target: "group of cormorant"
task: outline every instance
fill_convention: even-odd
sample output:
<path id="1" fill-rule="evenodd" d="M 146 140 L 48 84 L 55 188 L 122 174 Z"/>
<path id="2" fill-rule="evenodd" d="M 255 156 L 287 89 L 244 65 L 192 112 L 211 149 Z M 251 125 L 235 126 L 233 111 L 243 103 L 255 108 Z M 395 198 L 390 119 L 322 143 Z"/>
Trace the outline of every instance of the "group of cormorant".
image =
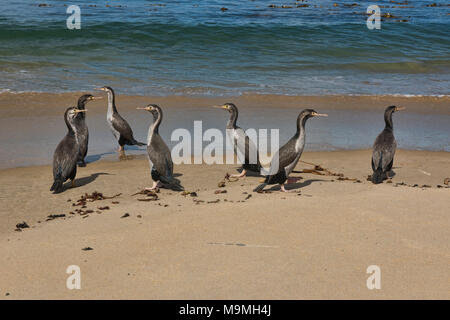
<path id="1" fill-rule="evenodd" d="M 77 165 L 81 167 L 86 166 L 85 159 L 87 154 L 89 133 L 85 120 L 87 111 L 85 107 L 88 102 L 101 98 L 86 94 L 79 98 L 77 107 L 70 107 L 65 111 L 64 118 L 68 131 L 55 150 L 53 161 L 53 173 L 54 181 L 50 190 L 59 193 L 63 191 L 63 184 L 70 179 L 73 187 L 77 170 Z M 297 129 L 294 136 L 276 152 L 272 160 L 269 172 L 265 177 L 264 182 L 255 188 L 254 192 L 262 192 L 267 185 L 279 184 L 282 192 L 290 192 L 285 189 L 285 184 L 296 182 L 297 178 L 289 178 L 290 174 L 297 164 L 302 154 L 305 144 L 305 124 L 308 119 L 317 116 L 328 116 L 325 114 L 321 114 L 312 109 L 304 109 L 298 116 L 296 122 Z M 153 121 L 148 130 L 147 144 L 147 150 L 153 184 L 154 185 L 146 190 L 153 190 L 163 187 L 178 191 L 184 190 L 179 180 L 173 176 L 173 164 L 170 150 L 159 134 L 159 128 L 163 115 L 161 108 L 154 104 L 150 104 L 145 107 L 136 109 L 149 111 L 153 117 Z M 388 178 L 392 168 L 396 147 L 396 142 L 393 132 L 392 113 L 405 109 L 394 106 L 388 106 L 384 112 L 385 128 L 377 137 L 373 146 L 372 163 L 372 182 L 377 184 Z M 241 173 L 232 176 L 238 178 L 245 177 L 248 170 L 260 174 L 261 168 L 257 147 L 247 135 L 243 129 L 237 126 L 238 108 L 232 103 L 214 107 L 227 110 L 230 114 L 226 127 L 236 147 L 235 152 L 239 151 L 243 156 Z M 112 88 L 107 86 L 96 89 L 106 92 L 108 98 L 107 121 L 114 136 L 118 142 L 121 157 L 125 156 L 124 145 L 130 145 L 142 146 L 146 143 L 138 142 L 133 136 L 133 131 L 127 122 L 120 115 L 115 104 L 115 94 Z"/>

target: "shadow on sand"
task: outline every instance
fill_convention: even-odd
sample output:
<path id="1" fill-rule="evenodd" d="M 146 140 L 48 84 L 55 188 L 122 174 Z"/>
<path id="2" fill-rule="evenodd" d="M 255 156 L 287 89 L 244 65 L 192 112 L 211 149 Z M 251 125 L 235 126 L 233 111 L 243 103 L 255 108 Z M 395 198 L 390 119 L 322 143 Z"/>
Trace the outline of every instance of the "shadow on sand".
<path id="1" fill-rule="evenodd" d="M 316 179 L 308 179 L 301 183 L 286 184 L 285 186 L 286 190 L 294 190 L 302 188 L 308 186 L 314 182 L 329 182 L 328 180 Z M 274 191 L 278 191 L 280 190 L 280 186 L 278 185 L 276 185 L 267 190 Z"/>
<path id="2" fill-rule="evenodd" d="M 106 152 L 92 155 L 88 155 L 85 159 L 85 160 L 87 164 L 92 163 L 98 161 L 104 157 L 110 155 L 117 155 L 120 159 L 120 156 L 118 152 L 112 151 L 110 152 Z M 125 150 L 142 151 L 146 151 L 146 149 L 144 148 L 140 148 L 136 146 L 125 146 Z M 134 159 L 136 155 L 126 155 L 126 158 L 122 160 L 132 160 Z"/>
<path id="3" fill-rule="evenodd" d="M 100 172 L 102 173 L 96 173 L 92 174 L 89 176 L 76 179 L 75 180 L 75 188 L 81 187 L 86 185 L 94 181 L 101 175 L 112 175 L 108 173 Z M 63 192 L 64 191 L 70 189 L 71 189 L 71 183 L 70 181 L 65 183 Z"/>
<path id="4" fill-rule="evenodd" d="M 100 154 L 90 155 L 85 158 L 85 160 L 87 164 L 95 162 L 99 160 L 103 157 L 107 155 L 112 155 L 116 153 L 117 152 L 105 152 Z"/>

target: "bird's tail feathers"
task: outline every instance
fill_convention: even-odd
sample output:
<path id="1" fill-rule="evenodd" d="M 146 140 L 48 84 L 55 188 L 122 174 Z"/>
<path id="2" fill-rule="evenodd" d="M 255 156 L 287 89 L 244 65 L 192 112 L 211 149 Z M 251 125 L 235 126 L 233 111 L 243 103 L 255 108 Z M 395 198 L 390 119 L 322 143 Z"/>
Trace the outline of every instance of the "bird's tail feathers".
<path id="1" fill-rule="evenodd" d="M 181 184 L 179 180 L 173 177 L 161 177 L 161 181 L 164 183 L 165 187 L 166 187 L 175 191 L 184 191 L 184 188 Z"/>
<path id="2" fill-rule="evenodd" d="M 134 139 L 133 139 L 132 143 L 134 144 L 132 145 L 143 146 L 147 144 L 145 143 L 143 143 L 138 141 Z"/>
<path id="3" fill-rule="evenodd" d="M 267 184 L 268 183 L 263 183 L 261 184 L 254 189 L 253 192 L 262 192 L 262 191 L 265 187 Z"/>
<path id="4" fill-rule="evenodd" d="M 385 177 L 385 175 L 382 168 L 382 155 L 381 155 L 377 168 L 373 171 L 372 178 L 373 179 L 371 179 L 374 184 L 377 184 L 382 183 Z"/>
<path id="5" fill-rule="evenodd" d="M 52 191 L 55 193 L 61 193 L 63 190 L 63 180 L 61 176 L 59 175 L 55 177 L 54 182 L 49 190 Z"/>
<path id="6" fill-rule="evenodd" d="M 374 184 L 378 184 L 383 182 L 385 176 L 381 168 L 378 168 L 377 170 L 373 172 L 372 179 L 372 181 Z"/>

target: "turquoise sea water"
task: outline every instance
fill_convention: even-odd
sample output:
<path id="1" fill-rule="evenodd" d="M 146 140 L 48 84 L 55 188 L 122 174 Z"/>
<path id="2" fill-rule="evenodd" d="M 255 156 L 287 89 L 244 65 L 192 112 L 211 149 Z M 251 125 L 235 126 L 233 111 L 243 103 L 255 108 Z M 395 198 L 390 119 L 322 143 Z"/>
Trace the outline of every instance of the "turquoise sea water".
<path id="1" fill-rule="evenodd" d="M 313 0 L 305 1 L 248 1 L 136 1 L 30 1 L 21 0 L 12 2 L 2 1 L 0 12 L 0 91 L 36 91 L 51 92 L 91 90 L 93 86 L 108 85 L 117 88 L 119 93 L 153 95 L 191 94 L 204 95 L 232 95 L 246 93 L 268 93 L 302 95 L 331 94 L 363 94 L 446 95 L 450 93 L 450 3 L 446 1 L 340 1 Z M 381 5 L 381 15 L 389 13 L 395 18 L 383 18 L 380 30 L 367 30 L 365 12 L 370 4 Z M 67 5 L 78 4 L 81 9 L 81 30 L 66 29 Z M 289 7 L 269 7 L 270 4 Z M 38 6 L 42 2 L 48 6 Z"/>

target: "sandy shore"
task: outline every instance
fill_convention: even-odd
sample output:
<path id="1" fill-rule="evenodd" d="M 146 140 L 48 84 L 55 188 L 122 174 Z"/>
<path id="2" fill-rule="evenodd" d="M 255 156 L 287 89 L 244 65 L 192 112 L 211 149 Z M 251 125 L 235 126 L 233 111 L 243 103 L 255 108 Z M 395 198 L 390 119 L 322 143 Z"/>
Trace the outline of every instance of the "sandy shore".
<path id="1" fill-rule="evenodd" d="M 448 212 L 450 189 L 443 184 L 445 178 L 450 176 L 449 153 L 399 150 L 394 167 L 396 173 L 391 184 L 373 185 L 365 180 L 370 169 L 370 150 L 338 152 L 306 152 L 302 159 L 322 166 L 353 180 L 340 181 L 336 176 L 296 173 L 304 179 L 294 186 L 299 191 L 288 195 L 277 191 L 265 195 L 250 192 L 261 178 L 249 177 L 238 182 L 227 182 L 224 188 L 217 187 L 225 173 L 234 171 L 236 166 L 214 165 L 177 165 L 175 171 L 188 191 L 197 191 L 197 197 L 185 196 L 172 191 L 161 190 L 158 201 L 143 202 L 145 195 L 130 196 L 151 184 L 147 160 L 141 158 L 124 161 L 99 161 L 79 170 L 76 188 L 54 196 L 48 190 L 51 183 L 51 166 L 6 169 L 0 171 L 0 299 L 53 298 L 79 299 L 83 298 L 228 299 L 299 299 L 330 298 L 371 299 L 400 298 L 449 299 L 450 223 Z M 67 290 L 66 285 L 66 267 L 77 264 L 81 269 L 81 290 Z M 379 265 L 382 275 L 382 290 L 367 290 L 368 265 Z M 82 195 L 95 191 L 111 196 L 121 193 L 117 198 L 87 202 L 86 208 L 73 206 Z M 24 221 L 31 227 L 15 232 L 16 224 Z M 45 221 L 50 214 L 65 214 L 65 217 Z M 310 165 L 300 162 L 296 170 L 311 169 Z M 215 190 L 227 190 L 216 195 Z"/>
<path id="2" fill-rule="evenodd" d="M 134 96 L 117 94 L 116 101 L 121 110 L 133 110 L 138 106 L 143 106 L 149 103 L 155 103 L 168 108 L 180 107 L 189 108 L 207 108 L 213 105 L 230 101 L 247 108 L 271 108 L 275 107 L 279 109 L 290 108 L 312 108 L 331 110 L 354 110 L 377 111 L 389 105 L 407 106 L 409 111 L 425 114 L 439 114 L 450 115 L 450 97 L 418 96 L 414 97 L 396 96 L 350 96 L 346 95 L 302 96 L 270 95 L 260 95 L 252 94 L 230 97 L 159 96 Z M 79 96 L 87 92 L 53 93 L 6 93 L 0 93 L 0 117 L 19 117 L 25 115 L 31 115 L 37 111 L 42 116 L 60 115 L 62 110 L 75 104 Z M 90 114 L 105 113 L 105 101 L 97 101 L 89 104 Z M 102 95 L 101 92 L 93 90 L 91 94 Z"/>
<path id="3" fill-rule="evenodd" d="M 193 134 L 194 122 L 201 121 L 204 133 L 209 128 L 220 129 L 223 134 L 228 115 L 225 111 L 212 108 L 213 105 L 231 101 L 239 107 L 239 117 L 238 124 L 245 129 L 279 129 L 280 144 L 285 143 L 295 133 L 295 120 L 300 110 L 309 107 L 330 115 L 325 119 L 313 119 L 307 123 L 306 151 L 319 151 L 356 150 L 371 147 L 375 138 L 384 127 L 383 112 L 387 105 L 405 106 L 407 110 L 394 116 L 394 124 L 399 148 L 414 150 L 443 151 L 450 151 L 449 137 L 450 133 L 450 97 L 442 97 L 349 96 L 299 96 L 245 95 L 237 97 L 195 97 L 177 96 L 159 97 L 129 96 L 117 94 L 117 105 L 120 113 L 131 125 L 136 139 L 145 142 L 151 119 L 150 115 L 135 108 L 150 103 L 158 103 L 164 109 L 164 118 L 161 128 L 161 134 L 171 148 L 176 143 L 169 140 L 175 129 L 184 128 Z M 0 169 L 50 164 L 54 150 L 67 131 L 62 116 L 67 107 L 75 104 L 81 92 L 59 94 L 43 93 L 0 94 Z M 111 133 L 106 120 L 106 99 L 88 103 L 87 123 L 90 133 L 88 162 L 106 158 L 113 154 L 117 148 L 117 144 Z M 128 148 L 129 154 L 144 154 L 143 150 Z M 103 97 L 103 93 L 97 91 L 92 93 Z"/>

